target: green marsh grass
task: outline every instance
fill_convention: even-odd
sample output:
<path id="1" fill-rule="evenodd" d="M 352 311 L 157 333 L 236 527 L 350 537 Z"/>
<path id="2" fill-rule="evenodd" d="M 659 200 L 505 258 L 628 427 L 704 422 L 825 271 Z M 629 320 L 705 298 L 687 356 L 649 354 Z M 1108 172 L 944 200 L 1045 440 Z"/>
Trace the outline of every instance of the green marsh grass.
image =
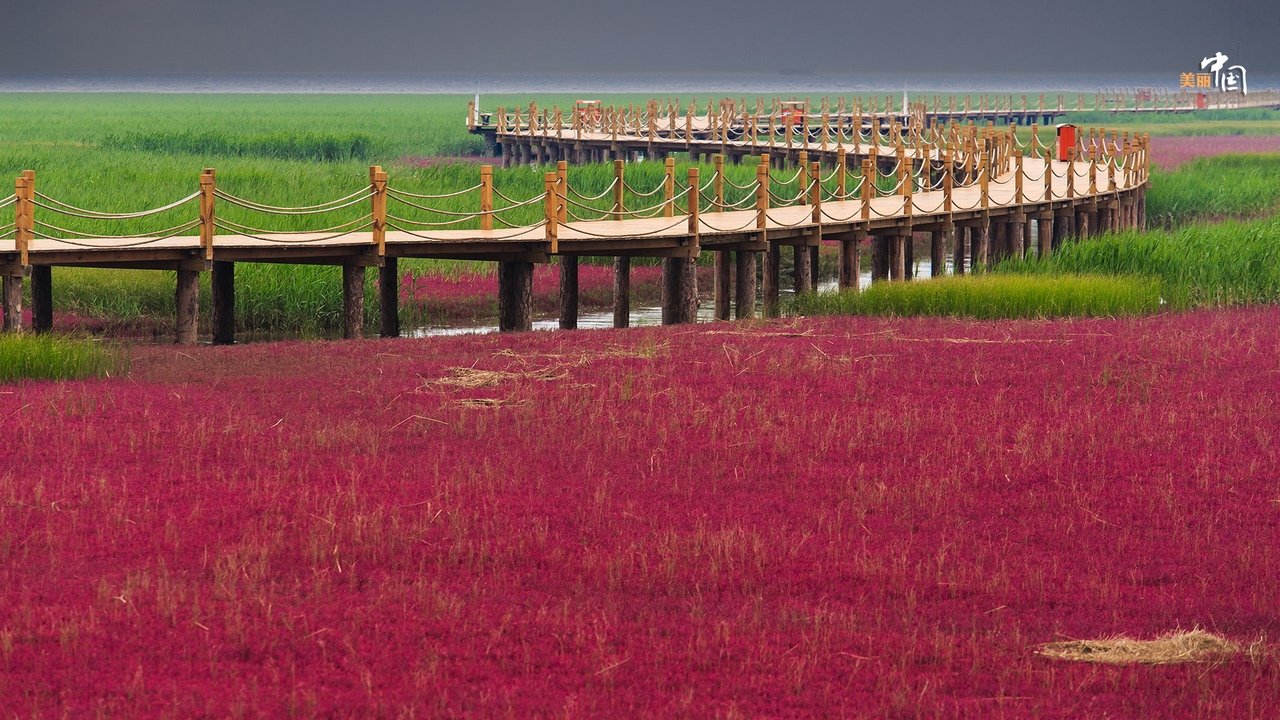
<path id="1" fill-rule="evenodd" d="M 1161 296 L 1173 308 L 1210 307 L 1280 302 L 1280 218 L 1273 217 L 1261 220 L 1191 224 L 1175 230 L 1132 231 L 1104 235 L 1084 241 L 1067 243 L 1047 258 L 1001 264 L 999 271 L 1046 276 L 1074 273 L 1097 273 L 1121 276 L 1143 276 L 1159 283 Z"/>
<path id="2" fill-rule="evenodd" d="M 22 380 L 61 380 L 122 374 L 127 368 L 127 355 L 123 351 L 105 347 L 90 340 L 56 335 L 0 334 L 0 382 L 12 382 Z"/>
<path id="3" fill-rule="evenodd" d="M 1148 224 L 1155 226 L 1176 226 L 1200 219 L 1244 218 L 1272 211 L 1280 199 L 1280 154 L 1250 154 L 1246 155 L 1222 155 L 1200 158 L 1187 162 L 1172 171 L 1154 169 L 1147 197 Z"/>
<path id="4" fill-rule="evenodd" d="M 310 205 L 354 193 L 366 184 L 369 164 L 381 164 L 389 172 L 391 187 L 422 194 L 449 193 L 477 185 L 483 141 L 465 131 L 466 96 L 0 94 L 0 175 L 15 176 L 25 169 L 36 169 L 38 191 L 74 205 L 101 211 L 126 212 L 161 206 L 196 191 L 201 168 L 216 167 L 220 190 L 269 205 Z M 339 269 L 330 267 L 238 264 L 236 313 L 241 331 L 331 333 L 341 320 Z M 174 275 L 166 272 L 58 268 L 53 275 L 55 308 L 105 318 L 157 318 L 172 322 Z M 317 217 L 267 216 L 218 202 L 219 217 L 264 230 L 314 230 L 352 221 L 368 211 L 362 205 Z M 157 217 L 106 224 L 62 217 L 38 208 L 37 219 L 74 231 L 118 234 L 151 233 L 195 218 L 194 202 Z M 542 193 L 544 166 L 495 169 L 496 190 L 518 201 Z M 627 207 L 652 206 L 661 196 L 640 197 L 661 184 L 661 163 L 640 163 L 627 166 Z M 1205 190 L 1188 181 L 1165 201 L 1158 187 L 1151 192 L 1151 217 L 1180 216 Z M 587 196 L 602 193 L 613 179 L 611 164 L 572 167 L 571 186 Z M 1213 213 L 1253 212 L 1258 196 L 1233 189 L 1213 205 Z M 467 213 L 478 209 L 478 192 L 425 203 L 443 210 Z M 499 215 L 515 225 L 538 223 L 542 209 L 531 205 Z M 451 266 L 447 261 L 401 260 L 402 273 L 437 271 Z M 484 108 L 527 106 L 530 96 L 483 96 Z M 581 218 L 602 215 L 613 202 L 607 197 L 594 201 L 578 200 L 592 209 L 571 208 Z M 438 222 L 446 219 L 391 202 L 390 211 L 402 217 Z M 754 164 L 726 167 L 734 183 L 749 184 L 754 179 Z M 539 107 L 571 107 L 573 96 L 537 96 Z M 775 171 L 773 193 L 787 198 L 796 194 L 796 182 L 782 183 Z M 376 320 L 373 272 L 368 278 L 367 322 Z M 643 104 L 645 96 L 606 96 L 605 104 Z M 422 163 L 418 159 L 469 156 L 464 162 Z M 728 202 L 745 199 L 746 192 L 727 187 Z M 207 278 L 203 278 L 202 312 L 208 314 Z M 679 162 L 676 175 L 683 181 L 687 165 Z M 1266 169 L 1254 172 L 1256 182 L 1264 183 Z M 1246 122 L 1280 124 L 1280 120 L 1255 119 Z M 472 219 L 453 227 L 477 227 Z M 701 165 L 703 177 L 710 175 L 710 165 Z"/>
<path id="5" fill-rule="evenodd" d="M 1090 275 L 985 275 L 981 276 L 954 276 L 909 282 L 882 282 L 873 284 L 865 291 L 802 294 L 795 300 L 795 311 L 801 314 L 831 315 L 920 316 L 949 316 L 988 319 L 1118 316 L 1144 314 L 1159 309 L 1159 282 L 1145 278 Z"/>

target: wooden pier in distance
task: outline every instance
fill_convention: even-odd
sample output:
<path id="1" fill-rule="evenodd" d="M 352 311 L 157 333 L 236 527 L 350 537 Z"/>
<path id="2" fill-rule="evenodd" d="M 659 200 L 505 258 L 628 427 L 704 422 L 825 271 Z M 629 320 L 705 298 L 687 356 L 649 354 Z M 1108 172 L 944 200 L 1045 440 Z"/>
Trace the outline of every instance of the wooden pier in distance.
<path id="1" fill-rule="evenodd" d="M 695 166 L 677 178 L 673 158 L 664 158 L 662 183 L 656 188 L 630 189 L 623 159 L 613 159 L 613 183 L 602 193 L 588 198 L 576 187 L 565 159 L 544 175 L 543 193 L 496 205 L 493 168 L 481 167 L 477 185 L 452 193 L 425 195 L 398 190 L 380 167 L 371 168 L 367 185 L 343 198 L 307 207 L 273 207 L 233 195 L 218 185 L 213 169 L 201 172 L 197 191 L 164 207 L 129 214 L 84 210 L 38 192 L 34 172 L 25 171 L 0 209 L 13 207 L 14 223 L 0 229 L 0 252 L 5 330 L 22 330 L 22 288 L 31 278 L 34 330 L 48 331 L 52 323 L 52 266 L 176 270 L 176 342 L 195 343 L 199 272 L 211 272 L 214 343 L 234 341 L 235 263 L 250 262 L 342 265 L 345 337 L 362 337 L 365 268 L 378 267 L 383 336 L 398 336 L 398 258 L 476 259 L 498 263 L 500 330 L 529 330 L 532 323 L 531 289 L 534 263 L 561 262 L 561 328 L 577 326 L 577 260 L 589 256 L 615 257 L 615 326 L 628 324 L 630 258 L 663 258 L 663 323 L 694 322 L 698 299 L 694 262 L 704 250 L 715 254 L 714 317 L 725 320 L 778 312 L 782 248 L 792 247 L 795 290 L 812 289 L 817 249 L 824 240 L 840 245 L 840 288 L 858 287 L 860 243 L 872 242 L 874 278 L 909 280 L 912 232 L 931 232 L 934 274 L 941 274 L 949 252 L 957 272 L 979 272 L 999 258 L 1024 254 L 1031 245 L 1044 255 L 1067 238 L 1144 225 L 1149 138 L 1102 132 L 1081 133 L 1072 146 L 1044 145 L 1034 136 L 1025 143 L 1007 128 L 955 126 L 908 130 L 892 123 L 852 142 L 816 137 L 809 147 L 776 147 L 793 159 L 794 171 L 774 170 L 770 146 L 756 146 L 761 158 L 751 184 L 733 187 L 724 170 L 725 154 L 715 153 L 713 172 L 703 176 Z M 233 222 L 217 211 L 227 204 L 262 215 L 322 215 L 346 208 L 368 209 L 355 220 L 315 231 L 287 232 Z M 146 235 L 68 232 L 46 219 L 64 215 L 105 224 L 177 212 L 185 207 L 195 211 L 177 226 Z M 538 208 L 540 223 L 513 226 L 505 219 L 517 208 Z M 438 202 L 475 194 L 473 211 L 447 211 Z M 652 199 L 642 207 L 625 206 L 626 192 Z M 742 197 L 728 202 L 726 184 Z M 794 194 L 778 195 L 779 186 L 795 187 Z"/>
<path id="2" fill-rule="evenodd" d="M 1005 95 L 955 96 L 897 101 L 892 95 L 854 100 L 822 98 L 820 103 L 756 98 L 753 104 L 744 98 L 709 100 L 704 108 L 695 101 L 681 107 L 679 100 L 654 99 L 642 106 L 615 107 L 581 103 L 572 109 L 525 107 L 484 111 L 468 103 L 468 131 L 484 138 L 489 154 L 500 157 L 503 166 L 564 161 L 575 163 L 664 158 L 672 153 L 687 153 L 694 159 L 722 153 L 732 163 L 767 152 L 779 166 L 793 166 L 801 149 L 811 155 L 840 147 L 857 154 L 860 147 L 912 142 L 912 138 L 934 134 L 958 123 L 1030 126 L 1047 125 L 1068 112 L 1107 112 L 1118 119 L 1145 114 L 1193 113 L 1198 111 L 1252 108 L 1280 108 L 1280 92 L 1268 90 L 1246 95 L 1236 92 L 1125 92 L 1100 90 L 1088 104 L 1083 93 L 1072 100 L 1060 94 L 1054 98 Z"/>

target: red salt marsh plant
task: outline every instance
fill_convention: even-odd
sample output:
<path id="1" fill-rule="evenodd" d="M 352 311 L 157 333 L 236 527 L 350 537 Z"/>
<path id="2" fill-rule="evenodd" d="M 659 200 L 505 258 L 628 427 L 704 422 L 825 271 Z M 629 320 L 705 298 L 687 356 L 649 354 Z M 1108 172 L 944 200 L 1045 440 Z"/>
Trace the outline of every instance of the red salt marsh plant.
<path id="1" fill-rule="evenodd" d="M 1171 171 L 1185 163 L 1198 158 L 1229 154 L 1255 154 L 1262 153 L 1271 154 L 1280 153 L 1280 136 L 1221 135 L 1217 136 L 1169 136 L 1159 135 L 1151 137 L 1151 162 L 1166 171 Z"/>
<path id="2" fill-rule="evenodd" d="M 10 716 L 120 716 L 905 717 L 1269 717 L 1280 711 L 1280 674 L 1272 646 L 1280 599 L 1280 453 L 1280 310 L 1266 309 L 1109 320 L 987 322 L 842 318 L 613 331 L 184 349 L 136 348 L 129 379 L 22 386 L 0 396 L 0 706 Z M 1212 662 L 1165 665 L 1075 663 L 1041 655 L 1046 643 L 1124 637 L 1151 640 L 1198 627 L 1243 649 Z"/>

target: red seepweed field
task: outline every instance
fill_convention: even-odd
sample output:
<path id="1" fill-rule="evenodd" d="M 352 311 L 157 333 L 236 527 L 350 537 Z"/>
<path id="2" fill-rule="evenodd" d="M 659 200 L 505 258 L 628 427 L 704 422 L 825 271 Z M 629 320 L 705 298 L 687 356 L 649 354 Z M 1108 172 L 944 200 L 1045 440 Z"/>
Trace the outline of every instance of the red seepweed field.
<path id="1" fill-rule="evenodd" d="M 128 379 L 0 386 L 0 715 L 7 717 L 345 717 L 905 717 L 1269 717 L 1279 712 L 1280 518 L 1280 309 L 1110 320 L 990 322 L 830 319 L 610 331 L 204 348 L 137 347 Z M 1226 637 L 1243 651 L 1205 664 L 1112 666 L 1051 659 L 1035 653 L 1043 642 L 1121 636 L 1146 639 L 1196 627 Z"/>

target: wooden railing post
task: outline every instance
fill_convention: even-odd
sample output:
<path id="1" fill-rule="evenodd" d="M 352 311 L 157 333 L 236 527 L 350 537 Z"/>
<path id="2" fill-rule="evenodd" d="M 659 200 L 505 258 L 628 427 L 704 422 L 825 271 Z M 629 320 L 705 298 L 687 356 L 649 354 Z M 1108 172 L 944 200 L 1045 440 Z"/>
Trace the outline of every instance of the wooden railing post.
<path id="1" fill-rule="evenodd" d="M 613 194 L 614 198 L 614 203 L 612 213 L 612 220 L 621 220 L 625 211 L 624 203 L 625 193 L 624 174 L 625 162 L 619 158 L 614 161 L 614 175 L 615 177 Z"/>
<path id="2" fill-rule="evenodd" d="M 1076 154 L 1075 148 L 1068 149 L 1067 174 L 1067 197 L 1072 199 L 1075 195 L 1075 174 L 1074 170 Z"/>
<path id="3" fill-rule="evenodd" d="M 206 168 L 200 177 L 200 234 L 201 246 L 205 260 L 210 262 L 213 258 L 213 250 L 216 216 L 215 199 L 215 168 Z"/>
<path id="4" fill-rule="evenodd" d="M 801 150 L 798 154 L 797 195 L 797 204 L 803 205 L 807 203 L 809 177 L 808 154 L 806 150 Z"/>
<path id="5" fill-rule="evenodd" d="M 558 205 L 558 217 L 560 225 L 568 222 L 566 199 L 568 195 L 567 168 L 567 161 L 562 160 L 557 162 L 557 168 L 556 172 L 558 181 L 557 199 Z"/>
<path id="6" fill-rule="evenodd" d="M 981 200 L 981 208 L 985 210 L 989 207 L 989 187 L 991 172 L 991 168 L 990 153 L 984 152 L 979 159 L 980 165 L 979 171 Z"/>
<path id="7" fill-rule="evenodd" d="M 821 167 L 819 161 L 812 161 L 810 166 L 809 195 L 809 202 L 812 207 L 812 223 L 820 225 L 821 220 L 821 204 L 822 200 L 821 193 L 822 189 L 821 182 Z M 812 270 L 816 274 L 816 267 Z"/>
<path id="8" fill-rule="evenodd" d="M 24 267 L 29 265 L 29 255 L 30 245 L 34 235 L 34 197 L 35 175 L 34 170 L 25 170 L 15 181 L 15 240 L 16 248 L 19 254 L 19 264 Z"/>
<path id="9" fill-rule="evenodd" d="M 487 231 L 493 229 L 493 167 L 489 165 L 482 165 L 480 169 L 480 193 L 481 215 L 481 229 Z"/>
<path id="10" fill-rule="evenodd" d="M 695 247 L 699 245 L 699 231 L 700 191 L 699 168 L 691 166 L 688 170 L 687 180 L 689 184 L 689 192 L 687 196 L 688 231 L 692 238 L 692 243 Z"/>
<path id="11" fill-rule="evenodd" d="M 905 174 L 902 183 L 903 211 L 905 216 L 910 217 L 913 211 L 914 169 L 914 159 L 904 157 L 903 167 L 905 168 Z"/>
<path id="12" fill-rule="evenodd" d="M 876 191 L 876 187 L 878 176 L 878 170 L 870 157 L 864 157 L 862 165 L 861 216 L 863 220 L 870 220 L 870 205 Z"/>
<path id="13" fill-rule="evenodd" d="M 943 187 L 944 197 L 943 208 L 946 213 L 951 213 L 953 208 L 954 163 L 955 162 L 949 154 L 944 157 L 943 164 Z"/>
<path id="14" fill-rule="evenodd" d="M 1052 152 L 1047 148 L 1043 150 L 1044 165 L 1044 202 L 1052 201 L 1053 197 L 1052 184 L 1053 173 L 1052 168 Z"/>
<path id="15" fill-rule="evenodd" d="M 769 154 L 761 154 L 761 159 L 757 169 L 756 208 L 757 214 L 757 229 L 765 232 L 767 220 L 767 212 L 769 205 L 769 183 L 770 177 L 769 173 L 770 161 Z"/>
<path id="16" fill-rule="evenodd" d="M 837 200 L 843 202 L 846 198 L 846 192 L 847 158 L 845 149 L 842 143 L 837 149 L 837 159 L 836 163 L 837 167 Z"/>
<path id="17" fill-rule="evenodd" d="M 668 157 L 664 161 L 664 217 L 674 217 L 675 173 L 673 158 Z"/>
<path id="18" fill-rule="evenodd" d="M 385 253 L 387 218 L 387 194 L 388 174 L 382 170 L 381 166 L 371 166 L 370 171 L 370 181 L 372 188 L 371 204 L 372 222 L 372 243 L 376 246 L 378 257 L 385 257 Z"/>
<path id="19" fill-rule="evenodd" d="M 550 252 L 554 254 L 558 253 L 558 227 L 560 223 L 559 192 L 559 177 L 557 172 L 546 172 L 544 176 L 545 194 L 545 238 L 550 244 Z"/>
<path id="20" fill-rule="evenodd" d="M 713 183 L 714 201 L 713 212 L 722 212 L 724 205 L 724 154 L 717 154 L 714 159 L 714 170 Z"/>
<path id="21" fill-rule="evenodd" d="M 1023 162 L 1023 155 L 1021 150 L 1014 150 L 1015 176 L 1015 204 L 1019 205 L 1023 205 L 1024 191 Z"/>

